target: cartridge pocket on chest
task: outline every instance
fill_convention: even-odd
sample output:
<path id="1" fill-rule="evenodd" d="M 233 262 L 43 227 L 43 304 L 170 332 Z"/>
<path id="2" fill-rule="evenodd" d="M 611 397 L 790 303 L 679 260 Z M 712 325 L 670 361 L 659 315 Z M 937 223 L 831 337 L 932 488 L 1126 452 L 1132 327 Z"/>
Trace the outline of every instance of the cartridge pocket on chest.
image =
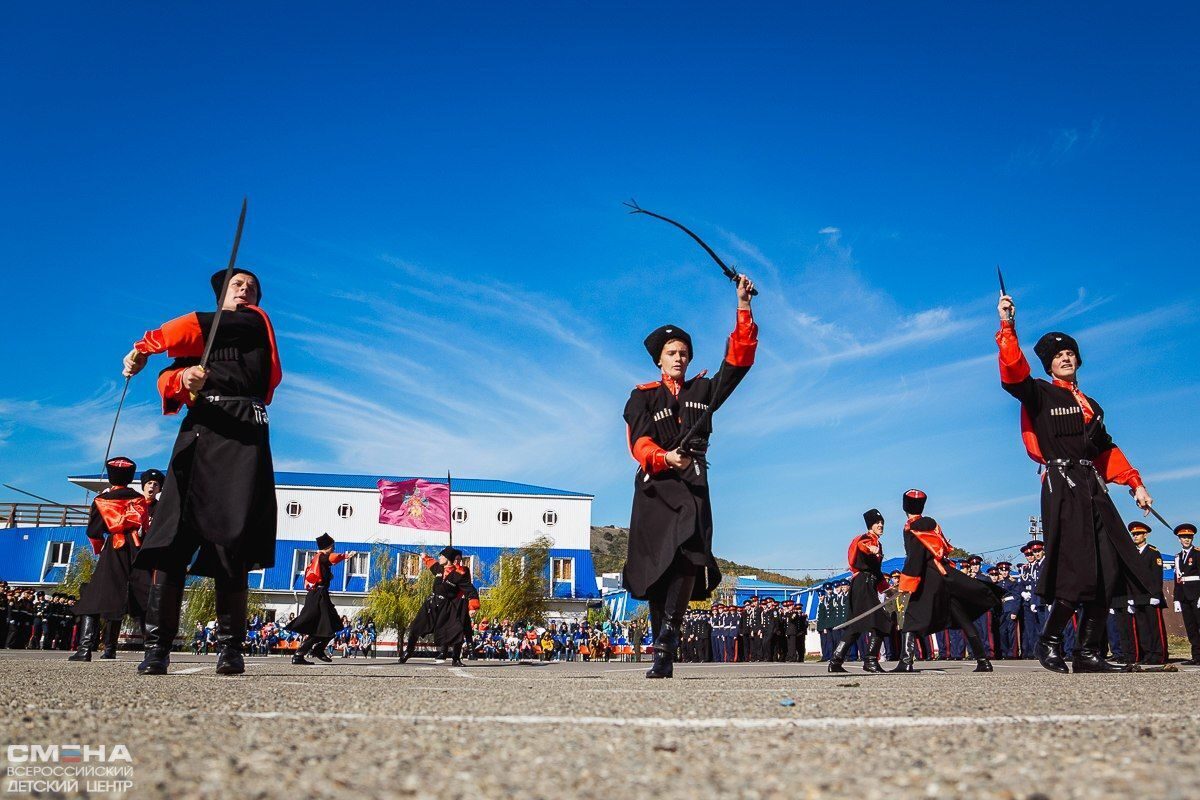
<path id="1" fill-rule="evenodd" d="M 1082 408 L 1078 405 L 1074 406 L 1054 407 L 1049 409 L 1050 427 L 1054 434 L 1059 436 L 1078 435 L 1084 433 L 1084 422 Z"/>

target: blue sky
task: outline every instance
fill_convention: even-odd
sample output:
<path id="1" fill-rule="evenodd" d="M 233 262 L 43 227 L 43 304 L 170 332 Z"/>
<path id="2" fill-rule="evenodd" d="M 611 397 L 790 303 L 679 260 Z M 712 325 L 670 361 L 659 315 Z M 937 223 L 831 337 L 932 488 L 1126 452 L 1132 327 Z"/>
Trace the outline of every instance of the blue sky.
<path id="1" fill-rule="evenodd" d="M 0 59 L 4 104 L 0 244 L 8 285 L 0 339 L 0 479 L 53 497 L 79 501 L 64 474 L 98 468 L 119 390 L 119 358 L 142 331 L 177 313 L 212 304 L 206 277 L 225 262 L 241 195 L 251 198 L 240 262 L 259 271 L 282 344 L 286 380 L 271 410 L 276 463 L 283 469 L 498 477 L 594 492 L 596 523 L 627 523 L 633 474 L 620 413 L 630 387 L 657 375 L 640 344 L 645 332 L 669 320 L 694 332 L 698 367 L 716 367 L 733 318 L 734 290 L 686 237 L 660 223 L 622 213 L 626 197 L 685 221 L 759 283 L 760 361 L 718 419 L 712 459 L 718 554 L 767 567 L 839 566 L 864 509 L 877 505 L 891 521 L 884 548 L 899 553 L 899 494 L 919 485 L 952 541 L 977 552 L 1022 543 L 1039 485 L 1017 437 L 1017 405 L 999 389 L 994 356 L 994 265 L 1003 264 L 1027 346 L 1050 325 L 1076 334 L 1084 351 L 1083 388 L 1103 403 L 1113 432 L 1170 518 L 1200 518 L 1195 307 L 1200 74 L 1194 6 L 1097 4 L 1051 12 L 1006 4 L 832 8 L 781 4 L 752 9 L 688 3 L 333 10 L 304 4 L 169 9 L 149 4 L 9 8 Z M 135 380 L 114 448 L 144 463 L 164 464 L 178 420 L 158 416 L 151 374 Z M 1175 538 L 1160 528 L 1151 540 L 1171 552 Z"/>

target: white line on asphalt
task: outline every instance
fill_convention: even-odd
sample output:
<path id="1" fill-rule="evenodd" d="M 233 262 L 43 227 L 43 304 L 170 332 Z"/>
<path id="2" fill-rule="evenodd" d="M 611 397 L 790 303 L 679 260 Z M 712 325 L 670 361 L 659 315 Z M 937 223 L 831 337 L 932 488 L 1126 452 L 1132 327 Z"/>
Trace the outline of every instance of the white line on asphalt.
<path id="1" fill-rule="evenodd" d="M 477 679 L 477 676 L 468 673 L 464 668 L 455 667 L 448 670 L 453 674 L 460 677 L 470 679 Z"/>
<path id="2" fill-rule="evenodd" d="M 1200 714 L 1056 714 L 967 717 L 918 717 L 730 718 L 697 718 L 693 719 L 531 715 L 403 715 L 331 712 L 272 711 L 268 712 L 181 710 L 155 709 L 152 714 L 185 717 L 204 716 L 266 720 L 329 720 L 380 721 L 439 725 L 447 723 L 486 724 L 507 726 L 556 725 L 698 730 L 719 729 L 796 729 L 800 730 L 938 728 L 1008 725 L 1054 725 L 1114 722 L 1200 722 Z M 75 709 L 26 709 L 38 713 L 50 715 L 79 714 Z"/>
<path id="3" fill-rule="evenodd" d="M 172 671 L 168 674 L 183 675 L 194 674 L 202 671 L 206 669 L 206 667 L 195 667 L 190 669 L 176 670 Z"/>

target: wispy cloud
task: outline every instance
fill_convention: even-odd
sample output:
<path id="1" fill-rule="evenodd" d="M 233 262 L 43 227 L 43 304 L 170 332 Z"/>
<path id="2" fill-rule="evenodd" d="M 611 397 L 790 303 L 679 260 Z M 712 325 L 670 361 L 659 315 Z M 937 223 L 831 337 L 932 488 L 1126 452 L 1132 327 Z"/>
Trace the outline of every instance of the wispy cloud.
<path id="1" fill-rule="evenodd" d="M 1076 126 L 1054 128 L 1043 132 L 1036 141 L 1024 145 L 1011 152 L 1007 165 L 1010 170 L 1031 169 L 1055 166 L 1077 157 L 1087 152 L 1101 141 L 1103 136 L 1103 120 L 1094 118 L 1088 125 L 1082 127 Z"/>
<path id="2" fill-rule="evenodd" d="M 1080 316 L 1108 303 L 1114 298 L 1110 295 L 1088 299 L 1086 288 L 1080 287 L 1076 299 L 1040 322 L 1046 326 L 1052 326 L 1058 322 Z"/>

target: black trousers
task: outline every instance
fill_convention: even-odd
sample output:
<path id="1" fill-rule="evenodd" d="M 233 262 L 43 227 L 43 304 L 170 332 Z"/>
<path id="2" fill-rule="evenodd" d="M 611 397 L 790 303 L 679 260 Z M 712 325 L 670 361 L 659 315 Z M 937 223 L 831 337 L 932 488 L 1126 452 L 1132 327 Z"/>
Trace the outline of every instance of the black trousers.
<path id="1" fill-rule="evenodd" d="M 1165 627 L 1162 617 L 1161 607 L 1147 604 L 1136 606 L 1134 617 L 1137 635 L 1139 656 L 1138 663 L 1157 665 L 1166 663 Z"/>
<path id="2" fill-rule="evenodd" d="M 664 622 L 670 622 L 677 632 L 681 629 L 684 616 L 690 601 L 699 568 L 684 555 L 677 553 L 671 565 L 666 571 L 649 589 L 647 593 L 653 637 L 657 641 Z"/>
<path id="3" fill-rule="evenodd" d="M 1179 602 L 1186 632 L 1191 648 L 1191 660 L 1200 662 L 1200 611 L 1197 607 L 1198 597 L 1192 597 L 1177 588 L 1175 598 Z"/>

